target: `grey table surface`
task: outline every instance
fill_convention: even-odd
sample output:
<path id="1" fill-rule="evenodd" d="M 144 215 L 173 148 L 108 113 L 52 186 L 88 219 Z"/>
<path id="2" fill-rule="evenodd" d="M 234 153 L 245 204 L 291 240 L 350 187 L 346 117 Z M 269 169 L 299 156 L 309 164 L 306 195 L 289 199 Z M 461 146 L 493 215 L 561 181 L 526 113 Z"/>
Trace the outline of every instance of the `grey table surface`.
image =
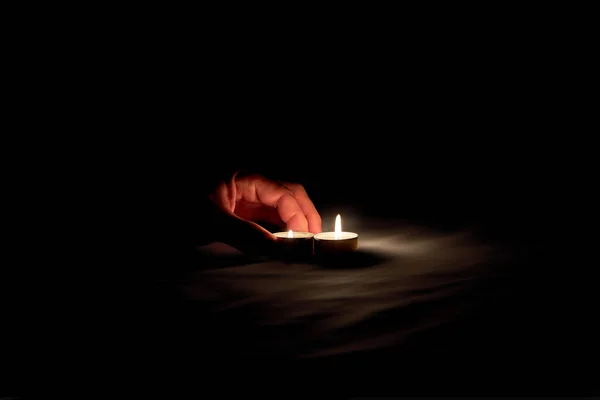
<path id="1" fill-rule="evenodd" d="M 380 360 L 415 362 L 426 368 L 456 368 L 457 363 L 470 363 L 471 373 L 510 365 L 515 379 L 526 376 L 528 368 L 558 372 L 569 370 L 585 382 L 590 370 L 581 370 L 597 350 L 590 327 L 590 305 L 577 296 L 584 292 L 568 286 L 574 281 L 575 270 L 556 269 L 551 266 L 558 256 L 551 247 L 529 240 L 498 239 L 499 235 L 487 235 L 478 228 L 440 229 L 396 219 L 346 216 L 342 217 L 344 230 L 360 233 L 359 252 L 355 260 L 347 265 L 326 266 L 313 262 L 292 263 L 269 259 L 249 259 L 230 247 L 217 243 L 198 249 L 198 267 L 178 286 L 187 303 L 199 306 L 210 322 L 202 325 L 203 332 L 220 339 L 205 347 L 220 353 L 227 352 L 238 357 L 288 359 L 319 363 L 376 368 Z M 322 222 L 325 229 L 334 223 L 332 214 Z"/>
<path id="2" fill-rule="evenodd" d="M 487 293 L 488 297 L 474 298 L 476 290 L 510 271 L 510 253 L 499 244 L 483 242 L 467 230 L 456 232 L 442 232 L 412 225 L 405 222 L 380 219 L 363 219 L 359 221 L 346 221 L 347 230 L 359 232 L 359 252 L 344 265 L 325 265 L 308 261 L 295 263 L 268 259 L 248 259 L 227 245 L 215 243 L 198 249 L 202 267 L 193 273 L 181 287 L 186 298 L 204 305 L 222 321 L 234 320 L 242 315 L 247 331 L 253 331 L 252 339 L 238 338 L 238 351 L 261 355 L 286 356 L 298 358 L 316 358 L 382 348 L 402 346 L 423 333 L 437 331 L 465 318 L 472 318 L 487 301 L 497 301 L 496 293 Z M 432 341 L 427 351 L 444 351 Z"/>

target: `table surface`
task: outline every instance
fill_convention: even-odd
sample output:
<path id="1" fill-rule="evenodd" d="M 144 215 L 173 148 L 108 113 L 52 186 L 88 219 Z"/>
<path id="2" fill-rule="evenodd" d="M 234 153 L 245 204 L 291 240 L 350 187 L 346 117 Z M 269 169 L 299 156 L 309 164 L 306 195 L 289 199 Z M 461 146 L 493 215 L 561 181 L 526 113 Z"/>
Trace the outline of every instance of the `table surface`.
<path id="1" fill-rule="evenodd" d="M 473 229 L 449 230 L 433 229 L 403 221 L 378 218 L 363 218 L 359 221 L 345 221 L 349 229 L 359 233 L 359 251 L 354 259 L 342 265 L 325 265 L 309 262 L 290 263 L 266 258 L 250 258 L 223 244 L 217 243 L 198 248 L 196 267 L 177 283 L 177 290 L 183 300 L 178 312 L 195 350 L 206 360 L 228 360 L 239 365 L 292 362 L 329 372 L 361 374 L 390 372 L 386 366 L 390 363 L 415 373 L 426 371 L 429 376 L 445 376 L 456 385 L 465 385 L 454 378 L 461 364 L 465 374 L 478 373 L 498 380 L 507 364 L 512 370 L 512 380 L 503 380 L 505 389 L 521 384 L 529 368 L 553 368 L 554 372 L 565 369 L 555 360 L 568 359 L 571 372 L 577 376 L 579 388 L 587 387 L 589 374 L 575 367 L 591 356 L 588 346 L 581 352 L 557 344 L 556 338 L 572 330 L 574 321 L 571 314 L 554 306 L 562 300 L 548 297 L 552 292 L 539 274 L 540 266 L 549 259 L 546 251 L 531 244 L 488 237 Z M 578 340 L 583 349 L 587 344 L 587 334 L 580 334 Z"/>

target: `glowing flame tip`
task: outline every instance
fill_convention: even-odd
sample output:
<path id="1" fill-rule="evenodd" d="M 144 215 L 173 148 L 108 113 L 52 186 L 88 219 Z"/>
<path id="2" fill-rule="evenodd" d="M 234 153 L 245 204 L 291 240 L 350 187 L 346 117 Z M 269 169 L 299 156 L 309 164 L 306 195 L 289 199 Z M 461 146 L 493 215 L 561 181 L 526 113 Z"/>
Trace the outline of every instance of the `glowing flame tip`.
<path id="1" fill-rule="evenodd" d="M 342 234 L 341 221 L 341 217 L 339 214 L 336 216 L 335 223 L 335 228 L 334 235 L 335 239 L 341 239 Z"/>
<path id="2" fill-rule="evenodd" d="M 293 234 L 292 230 L 289 230 L 288 233 L 287 237 L 289 238 L 293 238 Z"/>

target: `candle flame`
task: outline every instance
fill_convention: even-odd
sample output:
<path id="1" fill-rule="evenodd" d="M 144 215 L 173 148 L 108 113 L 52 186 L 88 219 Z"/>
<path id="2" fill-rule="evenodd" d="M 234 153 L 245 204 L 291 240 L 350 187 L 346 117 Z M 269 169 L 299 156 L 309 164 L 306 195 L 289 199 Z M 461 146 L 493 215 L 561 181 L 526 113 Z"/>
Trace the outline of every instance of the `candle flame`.
<path id="1" fill-rule="evenodd" d="M 293 238 L 293 234 L 292 230 L 289 230 L 288 233 L 287 237 L 289 238 Z"/>
<path id="2" fill-rule="evenodd" d="M 336 217 L 335 221 L 335 225 L 334 238 L 337 239 L 341 239 L 342 237 L 341 218 L 342 217 L 338 214 Z"/>

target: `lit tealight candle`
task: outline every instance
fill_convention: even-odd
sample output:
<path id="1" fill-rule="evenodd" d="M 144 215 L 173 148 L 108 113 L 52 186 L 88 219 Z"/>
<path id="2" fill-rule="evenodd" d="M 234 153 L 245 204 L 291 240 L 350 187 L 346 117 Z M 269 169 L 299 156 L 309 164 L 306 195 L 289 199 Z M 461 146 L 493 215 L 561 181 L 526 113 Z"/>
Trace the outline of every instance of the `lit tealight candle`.
<path id="1" fill-rule="evenodd" d="M 279 251 L 279 256 L 290 259 L 305 258 L 313 255 L 313 238 L 314 234 L 309 232 L 301 232 L 289 230 L 288 232 L 277 232 L 273 234 L 278 238 L 277 243 L 278 241 L 277 247 Z"/>
<path id="2" fill-rule="evenodd" d="M 358 250 L 358 234 L 351 232 L 343 232 L 341 226 L 341 216 L 338 214 L 335 221 L 335 228 L 334 232 L 325 232 L 314 235 L 314 249 L 315 255 L 327 255 L 349 253 L 354 252 Z"/>

